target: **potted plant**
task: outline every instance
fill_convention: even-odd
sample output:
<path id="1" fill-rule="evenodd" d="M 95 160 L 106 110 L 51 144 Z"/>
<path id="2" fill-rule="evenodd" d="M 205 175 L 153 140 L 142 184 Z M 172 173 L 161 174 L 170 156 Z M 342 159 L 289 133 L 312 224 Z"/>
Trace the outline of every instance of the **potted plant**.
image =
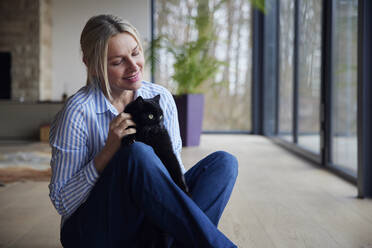
<path id="1" fill-rule="evenodd" d="M 211 43 L 215 37 L 213 27 L 213 17 L 208 5 L 208 1 L 204 0 L 197 0 L 197 14 L 194 21 L 195 28 L 199 32 L 195 41 L 189 41 L 177 46 L 167 44 L 167 49 L 173 56 L 176 62 L 173 64 L 174 72 L 172 77 L 176 84 L 176 94 L 174 98 L 177 106 L 180 130 L 183 146 L 198 146 L 200 143 L 200 136 L 202 129 L 202 125 L 204 106 L 204 98 L 202 86 L 209 80 L 213 78 L 222 62 L 218 60 L 211 54 L 209 49 Z"/>

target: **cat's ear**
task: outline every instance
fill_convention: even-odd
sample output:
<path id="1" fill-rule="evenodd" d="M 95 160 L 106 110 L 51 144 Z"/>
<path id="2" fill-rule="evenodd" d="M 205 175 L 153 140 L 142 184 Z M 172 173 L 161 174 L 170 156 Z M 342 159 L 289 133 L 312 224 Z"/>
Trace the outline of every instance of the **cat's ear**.
<path id="1" fill-rule="evenodd" d="M 143 96 L 138 96 L 135 101 L 142 102 L 145 100 L 141 97 Z"/>
<path id="2" fill-rule="evenodd" d="M 160 98 L 160 94 L 159 94 L 157 95 L 153 98 L 154 101 L 159 104 Z"/>
<path id="3" fill-rule="evenodd" d="M 138 96 L 134 101 L 137 107 L 137 108 L 143 105 L 144 101 L 143 97 L 142 96 Z"/>
<path id="4" fill-rule="evenodd" d="M 131 102 L 127 105 L 126 106 L 124 110 L 124 112 L 132 114 L 137 110 L 141 108 L 142 104 L 141 103 L 143 102 L 143 98 L 140 96 L 138 96 L 135 100 Z"/>

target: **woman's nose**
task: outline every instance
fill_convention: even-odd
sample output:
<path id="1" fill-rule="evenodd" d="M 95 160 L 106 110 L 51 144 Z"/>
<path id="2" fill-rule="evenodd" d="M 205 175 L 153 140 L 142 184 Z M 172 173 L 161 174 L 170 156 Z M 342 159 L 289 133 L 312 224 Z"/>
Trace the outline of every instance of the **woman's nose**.
<path id="1" fill-rule="evenodd" d="M 131 58 L 129 59 L 128 60 L 128 70 L 135 70 L 135 72 L 138 68 L 138 67 L 135 60 Z"/>

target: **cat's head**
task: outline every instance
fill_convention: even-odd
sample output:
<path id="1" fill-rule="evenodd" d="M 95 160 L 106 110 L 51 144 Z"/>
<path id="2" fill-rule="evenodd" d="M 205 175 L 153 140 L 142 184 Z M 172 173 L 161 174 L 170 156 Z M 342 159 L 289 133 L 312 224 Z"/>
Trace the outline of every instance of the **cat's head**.
<path id="1" fill-rule="evenodd" d="M 160 99 L 160 95 L 156 95 L 155 97 L 149 99 L 145 99 L 139 96 L 132 102 L 127 105 L 124 112 L 131 114 L 134 122 L 139 126 L 146 126 L 162 124 L 163 122 L 163 112 L 161 108 L 159 103 Z"/>

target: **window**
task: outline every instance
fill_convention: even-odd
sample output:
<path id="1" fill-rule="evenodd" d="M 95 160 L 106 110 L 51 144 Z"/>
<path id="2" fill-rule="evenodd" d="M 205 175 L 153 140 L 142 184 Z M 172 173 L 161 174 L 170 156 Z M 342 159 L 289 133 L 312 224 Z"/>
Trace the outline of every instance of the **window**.
<path id="1" fill-rule="evenodd" d="M 331 135 L 332 149 L 331 160 L 332 164 L 336 164 L 345 168 L 356 175 L 357 165 L 357 39 L 358 41 L 357 32 L 358 28 L 357 24 L 358 18 L 357 14 L 358 12 L 358 0 L 333 0 L 332 53 L 332 122 Z"/>
<path id="2" fill-rule="evenodd" d="M 298 145 L 318 154 L 320 154 L 320 113 L 321 79 L 321 56 L 322 12 L 322 0 L 316 0 L 310 1 L 304 0 L 299 0 L 299 21 L 298 58 Z"/>
<path id="3" fill-rule="evenodd" d="M 279 119 L 278 121 L 279 135 L 283 138 L 291 142 L 293 141 L 293 89 L 293 81 L 294 43 L 294 0 L 282 0 L 280 3 L 280 23 L 279 46 Z"/>

